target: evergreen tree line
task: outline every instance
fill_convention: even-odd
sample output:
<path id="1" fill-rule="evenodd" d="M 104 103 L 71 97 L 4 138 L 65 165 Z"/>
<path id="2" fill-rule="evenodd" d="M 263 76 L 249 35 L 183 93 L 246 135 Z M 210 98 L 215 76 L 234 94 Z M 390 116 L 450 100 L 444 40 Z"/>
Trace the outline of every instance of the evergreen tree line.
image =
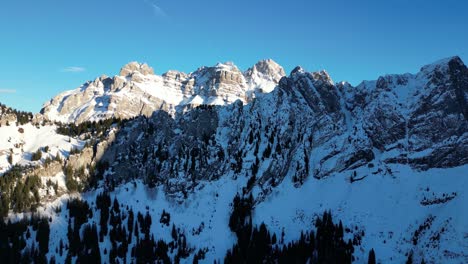
<path id="1" fill-rule="evenodd" d="M 71 263 L 72 257 L 77 257 L 78 263 L 100 263 L 100 254 L 97 236 L 97 229 L 95 225 L 86 225 L 83 230 L 83 236 L 80 236 L 81 227 L 91 218 L 93 217 L 93 212 L 86 201 L 84 201 L 77 199 L 68 200 L 67 207 L 69 214 L 68 220 L 67 235 L 69 245 L 65 263 Z M 95 260 L 92 262 L 82 262 L 85 260 Z"/>
<path id="2" fill-rule="evenodd" d="M 7 263 L 16 264 L 19 263 L 48 263 L 47 260 L 46 255 L 49 251 L 49 237 L 50 231 L 49 220 L 46 218 L 40 218 L 33 216 L 34 217 L 24 219 L 13 223 L 9 221 L 6 224 L 4 221 L 0 221 L 0 263 Z M 27 241 L 32 241 L 31 246 L 27 247 Z M 32 237 L 31 231 L 35 232 L 35 237 Z"/>
<path id="3" fill-rule="evenodd" d="M 119 126 L 126 122 L 118 118 L 113 117 L 108 119 L 96 121 L 87 121 L 77 124 L 73 123 L 69 123 L 65 124 L 61 123 L 60 122 L 56 123 L 57 127 L 56 132 L 60 134 L 72 137 L 76 137 L 86 133 L 100 137 L 104 136 L 106 131 L 107 132 L 111 126 L 115 124 Z"/>
<path id="4" fill-rule="evenodd" d="M 144 214 L 139 212 L 135 215 L 132 208 L 128 208 L 124 209 L 115 197 L 112 201 L 108 192 L 104 192 L 96 196 L 96 206 L 100 213 L 100 219 L 99 223 L 100 227 L 99 238 L 99 242 L 103 242 L 108 233 L 111 244 L 109 252 L 109 259 L 110 263 L 125 263 L 129 262 L 140 263 L 179 263 L 181 259 L 187 258 L 193 250 L 187 246 L 186 236 L 172 224 L 172 235 L 173 241 L 166 243 L 165 241 L 155 239 L 154 235 L 151 231 L 153 220 L 148 211 Z M 165 226 L 169 226 L 170 218 L 170 214 L 163 210 L 159 223 Z M 198 260 L 204 258 L 203 251 L 199 251 L 194 258 Z M 168 255 L 175 253 L 173 261 Z M 127 259 L 129 253 L 131 260 Z M 133 245 L 130 249 L 131 243 Z"/>
<path id="5" fill-rule="evenodd" d="M 15 165 L 0 178 L 0 216 L 5 218 L 11 208 L 14 212 L 22 212 L 26 210 L 34 211 L 40 201 L 40 197 L 38 191 L 41 185 L 41 181 L 39 177 L 35 175 L 26 177 L 24 180 L 22 176 L 27 168 Z"/>
<path id="6" fill-rule="evenodd" d="M 85 174 L 85 168 L 81 167 L 75 170 L 73 168 L 71 165 L 68 165 L 63 168 L 63 171 L 65 175 L 65 183 L 67 188 L 70 192 L 81 191 L 84 189 L 86 183 Z M 81 180 L 79 182 L 77 178 Z"/>
<path id="7" fill-rule="evenodd" d="M 112 201 L 109 193 L 104 192 L 96 196 L 95 204 L 96 212 L 99 216 L 98 224 L 92 223 L 93 213 L 92 207 L 85 201 L 77 199 L 69 200 L 66 206 L 68 213 L 67 240 L 59 242 L 59 246 L 53 250 L 62 257 L 65 253 L 65 263 L 99 263 L 108 258 L 110 263 L 176 263 L 189 261 L 188 256 L 193 255 L 193 263 L 197 263 L 205 257 L 206 249 L 200 249 L 196 253 L 187 243 L 186 235 L 172 223 L 171 242 L 156 239 L 151 231 L 153 220 L 148 211 L 145 213 L 139 212 L 135 214 L 131 208 L 124 208 L 115 197 Z M 229 220 L 229 227 L 237 236 L 237 243 L 229 250 L 224 258 L 224 263 L 351 263 L 353 259 L 354 246 L 351 240 L 345 241 L 342 222 L 335 224 L 330 212 L 326 212 L 314 222 L 316 229 L 309 232 L 302 232 L 298 240 L 284 243 L 284 230 L 280 237 L 269 231 L 264 223 L 254 227 L 252 223 L 252 213 L 254 202 L 252 195 L 244 196 L 237 194 L 233 201 L 233 210 Z M 49 219 L 34 217 L 13 223 L 0 221 L 0 258 L 3 263 L 55 263 L 55 256 L 47 260 L 46 255 L 49 251 L 49 238 L 50 234 Z M 159 223 L 166 228 L 171 220 L 170 213 L 163 211 Z M 375 253 L 373 249 L 369 252 L 369 263 L 376 263 Z M 101 251 L 104 241 L 108 238 L 111 246 Z M 29 247 L 27 241 L 34 241 Z M 410 255 L 408 263 L 413 263 Z"/>
<path id="8" fill-rule="evenodd" d="M 1 103 L 0 104 L 0 112 L 2 115 L 7 114 L 13 114 L 16 116 L 17 122 L 19 125 L 23 125 L 27 123 L 32 120 L 33 116 L 33 115 L 31 112 L 21 111 L 8 107 L 5 105 Z"/>

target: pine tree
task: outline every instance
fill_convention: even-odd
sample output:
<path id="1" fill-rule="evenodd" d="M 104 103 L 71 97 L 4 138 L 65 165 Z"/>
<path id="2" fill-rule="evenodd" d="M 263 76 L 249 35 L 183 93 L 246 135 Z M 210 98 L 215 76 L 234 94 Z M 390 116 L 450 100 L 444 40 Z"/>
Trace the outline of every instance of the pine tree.
<path id="1" fill-rule="evenodd" d="M 274 245 L 277 243 L 277 239 L 276 234 L 273 234 L 271 243 Z"/>
<path id="2" fill-rule="evenodd" d="M 173 223 L 171 234 L 173 240 L 176 241 L 177 239 L 177 232 L 174 224 Z"/>
<path id="3" fill-rule="evenodd" d="M 34 161 L 40 160 L 42 157 L 42 153 L 41 149 L 39 149 L 34 153 L 32 155 L 31 160 Z"/>
<path id="4" fill-rule="evenodd" d="M 47 219 L 43 219 L 39 221 L 38 229 L 36 235 L 36 240 L 39 244 L 39 250 L 41 254 L 47 254 L 49 250 L 49 238 L 50 230 L 49 223 Z"/>
<path id="5" fill-rule="evenodd" d="M 138 242 L 139 238 L 139 234 L 138 221 L 135 221 L 135 226 L 134 230 L 135 236 Z"/>
<path id="6" fill-rule="evenodd" d="M 405 263 L 408 264 L 413 264 L 413 251 L 409 251 L 411 252 L 408 254 L 408 257 Z"/>
<path id="7" fill-rule="evenodd" d="M 369 253 L 368 260 L 368 264 L 376 264 L 376 258 L 374 250 L 375 249 L 371 249 Z"/>
<path id="8" fill-rule="evenodd" d="M 131 236 L 133 231 L 134 215 L 133 210 L 130 210 L 128 214 L 127 227 L 127 228 L 129 232 L 129 236 Z"/>

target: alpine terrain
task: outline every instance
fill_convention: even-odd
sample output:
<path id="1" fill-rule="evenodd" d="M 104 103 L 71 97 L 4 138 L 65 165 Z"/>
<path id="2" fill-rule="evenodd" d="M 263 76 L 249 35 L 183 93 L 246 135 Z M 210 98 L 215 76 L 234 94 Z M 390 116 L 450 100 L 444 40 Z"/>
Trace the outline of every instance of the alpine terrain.
<path id="1" fill-rule="evenodd" d="M 230 62 L 200 68 L 191 73 L 172 71 L 157 76 L 148 64 L 132 62 L 124 66 L 116 77 L 102 76 L 56 96 L 46 103 L 38 114 L 19 111 L 2 104 L 0 110 L 0 213 L 5 221 L 0 221 L 0 259 L 6 263 L 30 262 L 43 263 L 364 263 L 468 263 L 468 69 L 459 57 L 450 57 L 422 67 L 418 73 L 390 74 L 353 86 L 346 82 L 334 82 L 326 71 L 310 72 L 298 66 L 289 75 L 273 60 L 262 60 L 244 72 Z"/>

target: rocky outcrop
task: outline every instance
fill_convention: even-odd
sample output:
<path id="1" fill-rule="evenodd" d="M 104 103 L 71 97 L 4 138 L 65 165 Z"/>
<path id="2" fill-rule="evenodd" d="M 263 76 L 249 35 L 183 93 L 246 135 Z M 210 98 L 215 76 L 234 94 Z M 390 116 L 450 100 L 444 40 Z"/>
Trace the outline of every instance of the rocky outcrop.
<path id="1" fill-rule="evenodd" d="M 12 124 L 17 121 L 16 115 L 8 113 L 6 114 L 2 114 L 0 117 L 0 126 L 3 126 Z"/>
<path id="2" fill-rule="evenodd" d="M 139 73 L 143 75 L 154 75 L 154 70 L 149 66 L 145 63 L 131 62 L 127 64 L 120 70 L 120 71 L 119 75 L 125 77 L 133 75 L 135 73 Z"/>
<path id="3" fill-rule="evenodd" d="M 91 164 L 93 160 L 94 156 L 93 148 L 91 147 L 84 147 L 79 153 L 70 155 L 67 160 L 66 163 L 67 166 L 70 166 L 76 170 L 77 169 L 81 168 L 85 168 Z"/>
<path id="4" fill-rule="evenodd" d="M 56 161 L 51 161 L 53 162 L 40 166 L 36 167 L 36 168 L 28 173 L 28 175 L 36 175 L 40 177 L 50 177 L 56 175 L 61 172 L 63 171 L 63 166 L 62 162 Z"/>
<path id="5" fill-rule="evenodd" d="M 248 88 L 246 84 L 245 79 L 241 71 L 232 63 L 229 62 L 224 64 L 219 63 L 213 67 L 203 67 L 191 74 L 184 90 L 192 91 L 190 93 L 207 99 L 206 101 L 194 102 L 197 104 L 210 104 L 209 100 L 221 102 L 231 103 L 238 99 L 244 99 L 245 92 Z"/>

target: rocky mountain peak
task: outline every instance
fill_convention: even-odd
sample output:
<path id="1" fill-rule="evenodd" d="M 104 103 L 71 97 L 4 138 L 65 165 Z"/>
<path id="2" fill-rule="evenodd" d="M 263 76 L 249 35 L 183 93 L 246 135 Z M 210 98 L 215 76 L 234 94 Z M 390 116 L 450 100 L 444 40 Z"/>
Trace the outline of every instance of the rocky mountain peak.
<path id="1" fill-rule="evenodd" d="M 274 89 L 281 79 L 281 78 L 285 76 L 285 72 L 283 68 L 278 64 L 270 59 L 262 60 L 256 63 L 255 65 L 244 72 L 244 76 L 251 87 L 255 89 L 261 88 L 262 92 L 270 92 Z"/>
<path id="2" fill-rule="evenodd" d="M 134 72 L 138 72 L 144 75 L 154 75 L 154 70 L 149 66 L 145 63 L 131 62 L 121 68 L 119 75 L 125 77 L 130 75 L 134 73 Z"/>
<path id="3" fill-rule="evenodd" d="M 465 86 L 468 81 L 467 77 L 468 73 L 468 69 L 463 62 L 458 56 L 454 56 L 440 60 L 422 67 L 419 73 L 416 74 L 416 78 L 420 80 L 428 80 L 427 85 L 432 88 L 437 87 L 444 87 L 446 88 L 451 87 L 453 88 L 458 87 L 454 91 L 459 99 L 459 100 L 466 101 L 463 97 L 463 91 L 466 91 L 468 88 Z"/>
<path id="4" fill-rule="evenodd" d="M 296 66 L 291 72 L 290 75 L 292 76 L 296 74 L 299 74 L 307 72 L 300 66 Z"/>
<path id="5" fill-rule="evenodd" d="M 251 68 L 246 72 L 253 72 L 251 73 L 257 72 L 266 75 L 272 76 L 275 80 L 280 81 L 278 80 L 282 77 L 286 75 L 284 69 L 277 63 L 271 59 L 267 59 L 265 60 L 261 60 L 255 64 L 252 68 Z"/>
<path id="6" fill-rule="evenodd" d="M 326 83 L 331 85 L 335 84 L 334 83 L 331 77 L 328 73 L 327 71 L 323 70 L 315 72 L 312 73 L 312 75 L 314 80 L 319 82 L 322 83 Z"/>
<path id="7" fill-rule="evenodd" d="M 222 63 L 219 62 L 213 66 L 204 66 L 199 68 L 194 72 L 190 74 L 190 78 L 196 79 L 203 82 L 208 80 L 217 82 L 221 81 L 218 79 L 230 79 L 235 80 L 240 82 L 240 77 L 242 77 L 242 73 L 239 69 L 233 62 L 228 62 Z"/>
<path id="8" fill-rule="evenodd" d="M 218 62 L 215 66 L 211 67 L 205 67 L 205 69 L 209 69 L 216 72 L 221 71 L 225 71 L 240 72 L 240 71 L 236 65 L 233 62 L 229 61 L 227 62 L 223 62 L 225 63 Z"/>
<path id="9" fill-rule="evenodd" d="M 167 79 L 171 79 L 176 81 L 180 81 L 184 80 L 189 76 L 186 73 L 174 70 L 170 70 L 163 74 L 162 73 L 162 77 Z"/>
<path id="10" fill-rule="evenodd" d="M 452 56 L 454 57 L 450 57 L 439 60 L 425 66 L 421 67 L 420 71 L 424 73 L 431 73 L 429 72 L 439 71 L 443 72 L 447 71 L 449 67 L 459 66 L 464 65 L 463 61 L 457 56 Z"/>
<path id="11" fill-rule="evenodd" d="M 319 86 L 325 85 L 329 86 L 333 86 L 335 85 L 330 75 L 324 70 L 313 72 L 308 72 L 300 66 L 297 66 L 291 71 L 290 78 L 295 81 L 304 78 L 309 79 L 314 85 Z"/>

